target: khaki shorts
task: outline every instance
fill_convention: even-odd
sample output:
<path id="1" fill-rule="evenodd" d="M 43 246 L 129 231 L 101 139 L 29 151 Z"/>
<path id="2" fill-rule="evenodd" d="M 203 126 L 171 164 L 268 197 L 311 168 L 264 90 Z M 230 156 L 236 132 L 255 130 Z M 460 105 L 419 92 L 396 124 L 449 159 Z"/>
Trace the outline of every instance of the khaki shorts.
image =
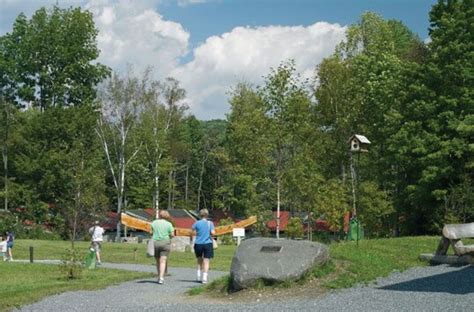
<path id="1" fill-rule="evenodd" d="M 171 248 L 171 241 L 169 240 L 161 240 L 159 241 L 154 241 L 155 254 L 155 258 L 158 258 L 162 256 L 168 256 L 170 252 Z"/>
<path id="2" fill-rule="evenodd" d="M 92 242 L 91 246 L 95 251 L 96 252 L 100 252 L 101 248 L 101 242 Z"/>

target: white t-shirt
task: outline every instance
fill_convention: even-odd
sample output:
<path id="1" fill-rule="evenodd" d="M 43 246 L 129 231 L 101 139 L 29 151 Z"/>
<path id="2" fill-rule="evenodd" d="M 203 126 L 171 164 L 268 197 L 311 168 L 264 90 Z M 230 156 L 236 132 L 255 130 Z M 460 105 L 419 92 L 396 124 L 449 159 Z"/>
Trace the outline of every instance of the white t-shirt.
<path id="1" fill-rule="evenodd" d="M 7 252 L 7 242 L 5 241 L 1 241 L 0 244 L 0 252 L 4 253 Z"/>
<path id="2" fill-rule="evenodd" d="M 103 240 L 103 236 L 104 230 L 102 227 L 98 226 L 95 226 L 90 228 L 89 232 L 92 236 L 92 241 L 95 242 L 102 242 Z"/>

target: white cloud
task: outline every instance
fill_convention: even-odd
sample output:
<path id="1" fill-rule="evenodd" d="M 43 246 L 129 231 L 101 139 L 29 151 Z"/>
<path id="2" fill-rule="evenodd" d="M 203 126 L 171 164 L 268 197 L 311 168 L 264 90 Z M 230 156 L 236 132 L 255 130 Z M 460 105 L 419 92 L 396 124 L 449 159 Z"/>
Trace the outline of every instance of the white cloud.
<path id="1" fill-rule="evenodd" d="M 191 5 L 200 4 L 210 1 L 208 0 L 178 0 L 177 2 L 179 6 L 184 7 Z"/>
<path id="2" fill-rule="evenodd" d="M 336 44 L 344 38 L 345 28 L 339 25 L 322 22 L 307 26 L 296 26 L 236 27 L 232 31 L 216 36 L 210 37 L 193 51 L 193 58 L 187 64 L 179 64 L 179 60 L 188 53 L 190 34 L 180 23 L 167 20 L 155 10 L 160 0 L 60 0 L 60 5 L 64 7 L 78 5 L 93 12 L 96 25 L 99 30 L 98 45 L 102 52 L 99 61 L 121 71 L 128 62 L 139 71 L 150 65 L 154 68 L 158 80 L 171 75 L 179 80 L 187 91 L 191 112 L 201 119 L 223 118 L 229 109 L 226 93 L 239 82 L 244 81 L 256 84 L 262 84 L 262 77 L 268 74 L 271 67 L 276 68 L 281 62 L 290 59 L 296 60 L 297 70 L 306 78 L 313 74 L 315 66 L 325 57 L 332 53 Z M 56 0 L 0 0 L 0 35 L 10 30 L 15 17 L 22 11 L 29 16 L 41 6 L 52 6 Z M 207 0 L 178 0 L 178 4 L 192 4 Z M 7 29 L 5 21 L 9 20 Z"/>
<path id="3" fill-rule="evenodd" d="M 178 65 L 179 59 L 187 53 L 190 34 L 178 23 L 166 20 L 153 8 L 158 1 L 142 1 L 138 2 L 127 0 L 116 1 L 108 0 L 91 0 L 83 6 L 94 14 L 96 25 L 99 29 L 98 45 L 101 50 L 99 61 L 116 69 L 122 69 L 126 63 L 131 63 L 138 71 L 152 65 L 158 77 L 164 77 L 174 68 Z"/>
<path id="4" fill-rule="evenodd" d="M 344 38 L 346 28 L 339 25 L 319 22 L 306 27 L 302 26 L 272 26 L 252 28 L 246 27 L 236 27 L 230 32 L 208 38 L 205 42 L 194 50 L 194 59 L 190 62 L 175 69 L 171 74 L 181 81 L 188 92 L 188 101 L 194 114 L 203 119 L 222 118 L 229 108 L 225 95 L 237 82 L 244 81 L 256 84 L 262 83 L 262 77 L 268 74 L 271 67 L 275 68 L 283 61 L 293 58 L 296 62 L 297 70 L 304 77 L 310 77 L 313 73 L 316 65 L 325 57 L 329 55 L 334 51 L 334 47 Z"/>

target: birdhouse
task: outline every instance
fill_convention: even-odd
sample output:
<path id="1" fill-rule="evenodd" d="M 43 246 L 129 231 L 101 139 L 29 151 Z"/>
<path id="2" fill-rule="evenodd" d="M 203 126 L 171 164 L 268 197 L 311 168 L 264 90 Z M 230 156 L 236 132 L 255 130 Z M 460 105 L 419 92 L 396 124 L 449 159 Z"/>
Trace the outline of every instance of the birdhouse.
<path id="1" fill-rule="evenodd" d="M 348 142 L 350 146 L 350 152 L 368 152 L 368 145 L 372 143 L 364 136 L 362 135 L 355 134 L 350 138 Z"/>

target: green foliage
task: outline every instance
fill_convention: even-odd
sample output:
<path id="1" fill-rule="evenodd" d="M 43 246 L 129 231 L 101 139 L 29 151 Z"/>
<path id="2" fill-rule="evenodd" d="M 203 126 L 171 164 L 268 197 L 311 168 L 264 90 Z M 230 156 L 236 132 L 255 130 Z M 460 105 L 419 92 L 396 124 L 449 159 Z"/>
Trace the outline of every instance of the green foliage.
<path id="1" fill-rule="evenodd" d="M 270 231 L 268 227 L 267 228 L 267 224 L 273 217 L 272 212 L 270 211 L 258 209 L 259 210 L 255 210 L 255 214 L 257 218 L 257 222 L 253 225 L 253 227 L 258 234 L 263 237 L 271 236 L 270 235 Z"/>
<path id="2" fill-rule="evenodd" d="M 285 232 L 286 236 L 290 239 L 303 238 L 304 232 L 303 225 L 301 219 L 297 217 L 293 217 L 289 219 Z"/>
<path id="3" fill-rule="evenodd" d="M 82 261 L 83 261 L 83 256 L 78 249 L 67 249 L 64 254 L 61 260 L 60 271 L 63 277 L 70 280 L 76 279 L 80 279 L 82 277 L 82 273 L 84 268 Z"/>
<path id="4" fill-rule="evenodd" d="M 377 237 L 390 235 L 388 224 L 388 219 L 394 211 L 393 206 L 388 193 L 378 189 L 378 186 L 373 182 L 363 182 L 359 187 L 359 197 L 357 214 L 361 220 L 366 233 Z"/>
<path id="5" fill-rule="evenodd" d="M 219 238 L 220 242 L 224 245 L 233 245 L 234 243 L 233 239 L 232 234 L 227 234 L 219 236 Z M 231 218 L 227 218 L 225 219 L 221 219 L 219 222 L 218 226 L 223 226 L 233 224 L 234 222 Z"/>
<path id="6" fill-rule="evenodd" d="M 13 30 L 0 38 L 0 54 L 5 60 L 5 78 L 12 86 L 6 95 L 8 99 L 14 100 L 20 105 L 30 101 L 35 106 L 39 106 L 42 111 L 51 107 L 76 106 L 93 101 L 95 97 L 95 87 L 108 73 L 108 68 L 103 65 L 93 62 L 99 57 L 99 50 L 96 43 L 97 31 L 94 24 L 92 13 L 76 8 L 62 9 L 56 6 L 49 10 L 40 7 L 29 20 L 23 13 L 18 16 L 13 26 Z"/>
<path id="7" fill-rule="evenodd" d="M 324 218 L 328 224 L 329 228 L 334 232 L 340 231 L 342 224 L 342 220 L 343 216 L 350 208 L 348 202 L 348 195 L 346 190 L 343 184 L 338 180 L 334 179 L 328 181 L 321 187 L 318 198 L 316 211 Z"/>
<path id="8" fill-rule="evenodd" d="M 470 222 L 474 217 L 473 175 L 474 159 L 473 47 L 472 22 L 474 11 L 471 0 L 442 0 L 433 6 L 430 16 L 430 44 L 425 44 L 401 22 L 385 19 L 374 13 L 364 13 L 358 22 L 348 27 L 345 40 L 317 67 L 313 88 L 299 77 L 294 60 L 284 61 L 266 76 L 262 85 L 238 84 L 230 94 L 231 111 L 226 120 L 200 121 L 188 113 L 185 103 L 186 92 L 174 78 L 154 81 L 150 69 L 138 78 L 131 70 L 122 76 L 115 73 L 97 92 L 97 86 L 109 73 L 109 69 L 98 63 L 97 32 L 90 12 L 77 8 L 40 8 L 29 18 L 20 13 L 10 32 L 0 37 L 0 144 L 2 156 L 0 199 L 12 215 L 0 220 L 0 228 L 13 229 L 21 237 L 45 237 L 49 235 L 43 228 L 53 228 L 56 235 L 73 238 L 82 233 L 93 218 L 104 215 L 106 211 L 150 207 L 219 209 L 240 216 L 258 215 L 255 231 L 267 236 L 266 224 L 275 208 L 324 218 L 334 232 L 340 230 L 342 214 L 349 210 L 349 175 L 348 138 L 355 133 L 366 135 L 372 143 L 367 154 L 355 155 L 358 214 L 371 235 L 438 233 L 445 222 Z M 23 227 L 31 222 L 40 226 Z"/>

